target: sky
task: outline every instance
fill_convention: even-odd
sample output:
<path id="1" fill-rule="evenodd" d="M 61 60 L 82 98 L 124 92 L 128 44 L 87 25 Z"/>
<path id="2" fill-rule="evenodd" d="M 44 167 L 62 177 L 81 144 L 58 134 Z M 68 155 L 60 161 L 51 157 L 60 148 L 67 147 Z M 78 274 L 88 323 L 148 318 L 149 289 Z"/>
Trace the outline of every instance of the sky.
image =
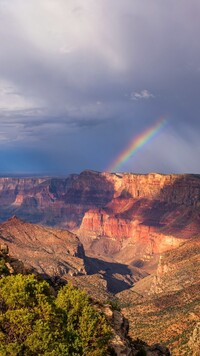
<path id="1" fill-rule="evenodd" d="M 200 41 L 200 0 L 37 0 L 0 0 L 0 175 L 12 174 L 67 175 L 89 169 L 106 172 L 133 140 L 155 126 L 157 121 L 162 118 L 168 122 L 162 131 L 117 167 L 118 171 L 141 173 L 155 172 L 166 173 L 200 173 Z"/>

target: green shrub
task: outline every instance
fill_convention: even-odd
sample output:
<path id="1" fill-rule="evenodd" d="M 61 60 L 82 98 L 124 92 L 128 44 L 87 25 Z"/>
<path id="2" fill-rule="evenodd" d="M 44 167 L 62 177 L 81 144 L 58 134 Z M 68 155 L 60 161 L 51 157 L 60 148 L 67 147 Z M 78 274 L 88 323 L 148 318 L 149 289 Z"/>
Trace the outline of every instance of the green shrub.
<path id="1" fill-rule="evenodd" d="M 2 258 L 0 258 L 0 276 L 6 276 L 10 274 L 9 271 L 9 270 L 6 265 L 5 262 L 6 261 Z"/>
<path id="2" fill-rule="evenodd" d="M 108 342 L 111 336 L 109 327 L 105 319 L 104 315 L 99 314 L 91 305 L 88 297 L 84 292 L 74 288 L 72 285 L 68 284 L 61 289 L 58 293 L 56 300 L 56 305 L 66 312 L 67 320 L 67 330 L 73 334 L 76 341 L 77 348 L 78 354 L 83 355 L 105 355 L 107 348 Z"/>
<path id="3" fill-rule="evenodd" d="M 57 296 L 54 296 L 50 287 L 46 281 L 38 281 L 34 275 L 14 275 L 3 277 L 0 281 L 0 304 L 1 308 L 0 319 L 0 355 L 5 356 L 21 356 L 52 355 L 50 356 L 75 355 L 94 355 L 98 356 L 105 355 L 108 346 L 108 342 L 111 336 L 109 327 L 103 315 L 99 314 L 90 303 L 86 294 L 70 285 L 67 285 L 60 289 Z"/>
<path id="4" fill-rule="evenodd" d="M 111 300 L 110 300 L 107 302 L 110 306 L 112 310 L 122 311 L 121 310 L 121 306 L 119 301 L 115 299 Z"/>

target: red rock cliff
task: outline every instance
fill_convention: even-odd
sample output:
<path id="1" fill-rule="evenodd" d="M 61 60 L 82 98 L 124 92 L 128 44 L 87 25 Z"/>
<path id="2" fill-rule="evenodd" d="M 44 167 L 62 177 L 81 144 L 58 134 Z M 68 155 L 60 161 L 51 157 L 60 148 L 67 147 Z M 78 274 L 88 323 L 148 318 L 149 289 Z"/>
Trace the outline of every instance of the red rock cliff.
<path id="1" fill-rule="evenodd" d="M 123 261 L 130 261 L 135 257 L 145 257 L 147 259 L 154 255 L 175 247 L 180 243 L 182 239 L 191 237 L 198 233 L 200 228 L 200 210 L 199 206 L 200 188 L 200 180 L 198 175 L 169 175 L 151 174 L 145 175 L 123 174 L 109 174 L 103 173 L 102 176 L 106 177 L 107 181 L 112 182 L 114 189 L 114 193 L 112 198 L 102 209 L 91 209 L 85 213 L 80 227 L 78 233 L 88 251 L 101 254 L 113 254 Z M 111 238 L 109 244 L 105 238 Z"/>
<path id="2" fill-rule="evenodd" d="M 200 210 L 199 206 L 200 198 L 200 175 L 163 175 L 154 173 L 140 175 L 128 173 L 120 174 L 101 173 L 90 171 L 85 171 L 78 175 L 72 175 L 65 179 L 51 178 L 34 179 L 0 178 L 0 217 L 4 220 L 15 214 L 27 221 L 41 223 L 47 225 L 64 227 L 76 230 L 79 228 L 78 232 L 80 237 L 92 241 L 94 248 L 94 239 L 103 237 L 125 242 L 129 238 L 135 247 L 135 241 L 147 241 L 148 250 L 158 251 L 158 244 L 154 242 L 158 240 L 158 236 L 166 236 L 165 241 L 160 242 L 161 246 L 167 246 L 170 238 L 187 238 L 193 236 L 199 231 L 200 223 Z M 117 250 L 120 248 L 118 243 Z M 171 240 L 170 244 L 175 242 Z"/>

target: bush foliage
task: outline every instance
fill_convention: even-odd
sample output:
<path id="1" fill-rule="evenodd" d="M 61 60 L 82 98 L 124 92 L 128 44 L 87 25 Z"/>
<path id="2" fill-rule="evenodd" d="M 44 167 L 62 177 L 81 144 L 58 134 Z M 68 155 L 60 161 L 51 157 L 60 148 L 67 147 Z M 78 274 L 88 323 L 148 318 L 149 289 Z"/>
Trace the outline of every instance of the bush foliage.
<path id="1" fill-rule="evenodd" d="M 61 288 L 57 294 L 53 290 L 46 281 L 38 281 L 34 275 L 19 275 L 5 276 L 0 280 L 0 355 L 5 356 L 15 356 L 19 355 L 30 356 L 43 355 L 47 356 L 78 355 L 91 355 L 98 356 L 105 355 L 107 350 L 109 340 L 111 336 L 109 327 L 104 316 L 95 310 L 86 294 L 69 284 Z"/>

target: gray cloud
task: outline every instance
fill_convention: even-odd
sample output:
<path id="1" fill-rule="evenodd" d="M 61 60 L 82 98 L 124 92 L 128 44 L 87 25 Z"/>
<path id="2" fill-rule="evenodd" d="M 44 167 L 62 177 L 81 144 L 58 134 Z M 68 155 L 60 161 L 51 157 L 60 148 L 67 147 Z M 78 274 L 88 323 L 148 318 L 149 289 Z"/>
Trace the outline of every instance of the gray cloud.
<path id="1" fill-rule="evenodd" d="M 198 0 L 167 1 L 131 0 L 95 0 L 30 0 L 0 1 L 0 148 L 24 150 L 33 162 L 34 172 L 38 155 L 33 153 L 39 151 L 48 160 L 43 159 L 44 170 L 64 172 L 79 171 L 87 167 L 102 170 L 123 150 L 131 139 L 149 127 L 161 116 L 165 116 L 169 122 L 171 132 L 166 133 L 165 141 L 157 139 L 149 145 L 149 151 L 143 150 L 134 159 L 134 167 L 130 158 L 125 168 L 131 170 L 196 171 L 200 169 L 197 156 L 199 145 L 196 136 L 200 129 L 200 114 L 199 99 L 200 79 L 199 64 L 200 52 L 199 39 L 200 27 L 199 17 L 200 5 Z M 166 149 L 169 140 L 174 143 Z M 192 158 L 185 161 L 184 156 Z"/>

